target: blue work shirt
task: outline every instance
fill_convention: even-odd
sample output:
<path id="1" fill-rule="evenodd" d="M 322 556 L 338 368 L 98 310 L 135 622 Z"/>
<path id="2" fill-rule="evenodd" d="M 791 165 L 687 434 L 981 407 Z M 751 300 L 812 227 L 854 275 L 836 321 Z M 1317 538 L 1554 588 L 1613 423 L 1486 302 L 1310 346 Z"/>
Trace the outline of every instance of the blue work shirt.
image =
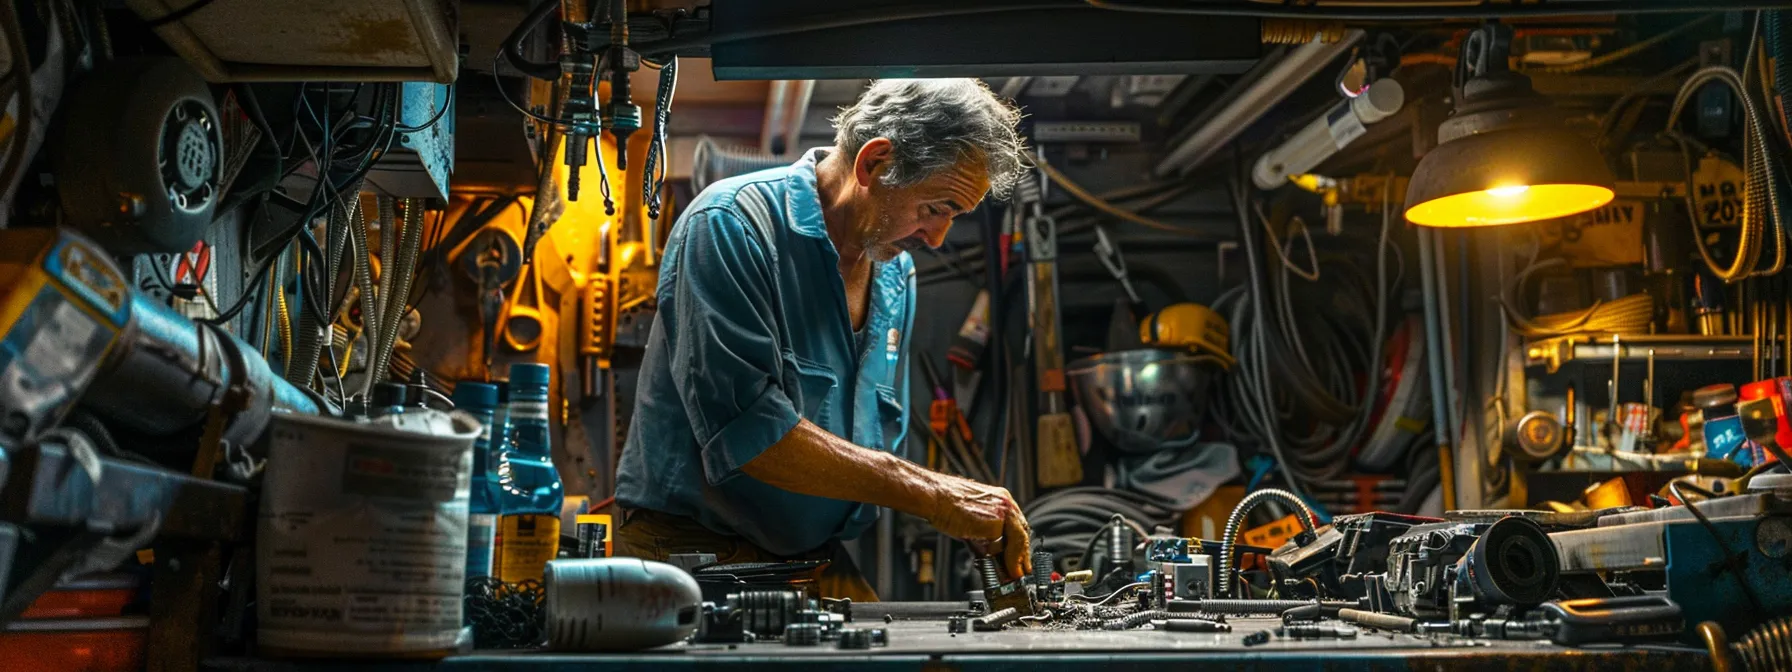
<path id="1" fill-rule="evenodd" d="M 641 369 L 634 412 L 619 468 L 616 494 L 619 505 L 691 517 L 716 532 L 739 536 L 771 553 L 790 556 L 815 549 L 832 539 L 855 539 L 877 518 L 877 506 L 804 495 L 774 487 L 742 473 L 742 468 L 805 419 L 861 448 L 902 454 L 908 416 L 908 345 L 915 312 L 915 266 L 907 253 L 872 267 L 868 312 L 859 338 L 851 324 L 837 250 L 828 237 L 816 185 L 816 165 L 828 150 L 815 148 L 795 164 L 717 182 L 698 195 L 672 228 L 658 276 L 658 306 Z"/>

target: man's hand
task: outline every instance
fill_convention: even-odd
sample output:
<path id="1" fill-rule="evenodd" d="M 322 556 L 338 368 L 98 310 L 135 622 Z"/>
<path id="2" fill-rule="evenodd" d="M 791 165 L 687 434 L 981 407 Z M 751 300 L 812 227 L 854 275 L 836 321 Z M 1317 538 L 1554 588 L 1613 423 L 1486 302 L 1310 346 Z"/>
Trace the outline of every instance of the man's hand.
<path id="1" fill-rule="evenodd" d="M 944 534 L 976 543 L 988 544 L 991 551 L 1002 550 L 1004 565 L 1010 576 L 1018 578 L 1031 572 L 1030 533 L 1023 514 L 1006 489 L 944 474 L 936 474 L 936 491 L 931 514 L 925 516 L 928 522 Z M 1000 545 L 991 544 L 999 539 Z"/>

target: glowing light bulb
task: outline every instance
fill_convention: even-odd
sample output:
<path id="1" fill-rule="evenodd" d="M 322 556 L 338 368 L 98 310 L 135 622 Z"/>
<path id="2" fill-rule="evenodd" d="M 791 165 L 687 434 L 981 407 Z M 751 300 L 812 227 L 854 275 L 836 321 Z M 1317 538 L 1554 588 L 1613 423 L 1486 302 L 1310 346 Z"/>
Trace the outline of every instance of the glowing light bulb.
<path id="1" fill-rule="evenodd" d="M 1487 193 L 1497 197 L 1507 198 L 1521 195 L 1527 192 L 1531 188 L 1527 185 L 1515 185 L 1511 186 L 1497 187 L 1488 189 Z"/>

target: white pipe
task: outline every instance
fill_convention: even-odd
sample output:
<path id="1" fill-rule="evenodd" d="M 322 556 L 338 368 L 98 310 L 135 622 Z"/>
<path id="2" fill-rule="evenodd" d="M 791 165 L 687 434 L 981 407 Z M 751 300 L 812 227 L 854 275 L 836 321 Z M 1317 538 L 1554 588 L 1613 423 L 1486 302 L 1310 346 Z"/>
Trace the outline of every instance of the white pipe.
<path id="1" fill-rule="evenodd" d="M 1363 38 L 1364 31 L 1352 28 L 1338 42 L 1326 43 L 1316 40 L 1293 49 L 1265 75 L 1250 84 L 1248 89 L 1175 147 L 1154 169 L 1155 176 L 1160 178 L 1186 174 L 1216 153 L 1333 59 L 1347 51 Z"/>
<path id="2" fill-rule="evenodd" d="M 1269 190 L 1285 184 L 1289 176 L 1308 172 L 1364 134 L 1367 127 L 1397 114 L 1404 102 L 1404 90 L 1397 80 L 1383 78 L 1375 82 L 1358 97 L 1343 100 L 1281 144 L 1262 155 L 1253 167 L 1253 181 L 1259 189 Z"/>

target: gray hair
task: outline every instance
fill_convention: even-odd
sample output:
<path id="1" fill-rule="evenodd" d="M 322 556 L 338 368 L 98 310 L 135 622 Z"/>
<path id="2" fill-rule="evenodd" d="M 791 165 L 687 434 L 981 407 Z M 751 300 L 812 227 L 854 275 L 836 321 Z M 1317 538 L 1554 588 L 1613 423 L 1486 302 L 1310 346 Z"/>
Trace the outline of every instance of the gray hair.
<path id="1" fill-rule="evenodd" d="M 874 81 L 858 100 L 834 118 L 836 148 L 851 158 L 870 140 L 883 136 L 892 142 L 894 159 L 882 182 L 895 187 L 911 186 L 969 157 L 980 156 L 986 164 L 993 196 L 1004 200 L 1029 164 L 1016 127 L 1022 115 L 1017 108 L 1001 99 L 982 82 L 975 79 L 887 79 Z"/>

